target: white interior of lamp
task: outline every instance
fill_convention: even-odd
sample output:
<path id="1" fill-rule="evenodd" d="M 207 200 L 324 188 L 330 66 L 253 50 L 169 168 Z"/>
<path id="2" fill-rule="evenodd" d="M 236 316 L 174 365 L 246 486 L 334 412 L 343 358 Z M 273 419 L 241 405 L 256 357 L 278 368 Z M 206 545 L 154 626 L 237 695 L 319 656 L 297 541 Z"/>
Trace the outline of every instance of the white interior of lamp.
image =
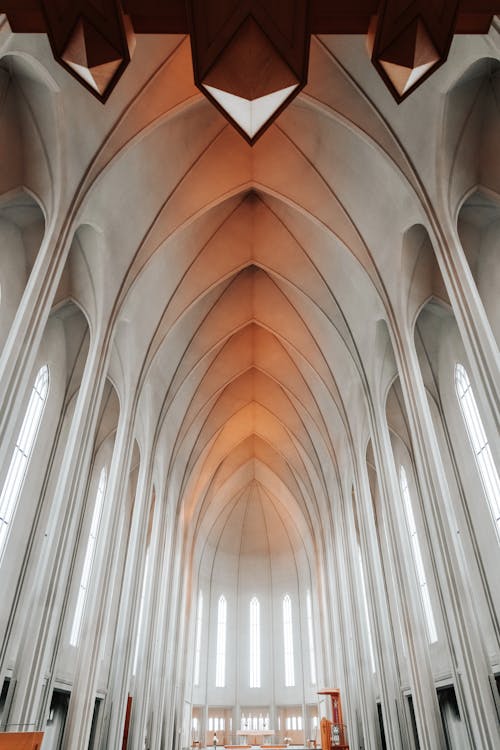
<path id="1" fill-rule="evenodd" d="M 401 95 L 405 94 L 427 71 L 435 65 L 435 61 L 423 64 L 412 69 L 402 88 L 399 87 L 396 83 L 397 77 L 402 71 L 404 76 L 408 70 L 408 68 L 392 63 L 381 61 L 381 65 L 386 71 Z"/>
<path id="2" fill-rule="evenodd" d="M 248 100 L 226 92 L 211 86 L 205 85 L 206 90 L 210 93 L 229 115 L 247 134 L 251 139 L 256 134 L 296 88 L 299 84 L 295 84 L 254 100 Z"/>

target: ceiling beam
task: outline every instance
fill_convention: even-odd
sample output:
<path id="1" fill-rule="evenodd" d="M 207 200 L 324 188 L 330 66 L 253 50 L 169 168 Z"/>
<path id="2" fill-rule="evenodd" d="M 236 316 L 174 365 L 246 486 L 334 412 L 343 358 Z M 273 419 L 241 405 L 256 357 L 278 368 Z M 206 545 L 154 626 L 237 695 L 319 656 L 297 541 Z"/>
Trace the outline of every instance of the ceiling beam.
<path id="1" fill-rule="evenodd" d="M 367 33 L 371 17 L 377 13 L 380 3 L 375 0 L 310 0 L 310 28 L 312 33 L 317 34 L 353 33 L 358 34 Z M 184 34 L 189 32 L 185 0 L 123 0 L 123 10 L 130 16 L 135 33 L 161 33 Z M 13 32 L 24 33 L 47 33 L 47 24 L 42 8 L 42 0 L 0 0 L 0 12 L 6 13 Z M 456 33 L 487 33 L 494 14 L 500 14 L 500 0 L 460 0 L 457 20 Z"/>

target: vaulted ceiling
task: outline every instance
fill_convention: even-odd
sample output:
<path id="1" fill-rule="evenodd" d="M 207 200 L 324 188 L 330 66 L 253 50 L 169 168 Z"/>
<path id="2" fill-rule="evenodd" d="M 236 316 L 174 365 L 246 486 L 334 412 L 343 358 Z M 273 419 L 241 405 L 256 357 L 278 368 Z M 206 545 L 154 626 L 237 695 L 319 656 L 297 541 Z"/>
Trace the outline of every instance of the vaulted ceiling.
<path id="1" fill-rule="evenodd" d="M 468 134 L 469 115 L 478 96 L 494 99 L 499 90 L 498 63 L 488 62 L 456 86 L 477 58 L 487 59 L 494 37 L 475 37 L 473 44 L 455 38 L 449 62 L 399 108 L 370 64 L 361 36 L 312 37 L 308 86 L 252 148 L 194 87 L 189 39 L 183 36 L 138 36 L 134 59 L 104 107 L 54 63 L 46 37 L 37 34 L 7 38 L 5 21 L 0 83 L 11 147 L 1 174 L 1 195 L 24 189 L 41 204 L 47 228 L 66 225 L 71 247 L 56 302 L 71 298 L 85 311 L 92 335 L 111 347 L 109 373 L 123 401 L 136 400 L 139 437 L 143 445 L 153 441 L 169 497 L 179 503 L 192 530 L 211 528 L 222 511 L 251 490 L 286 510 L 304 540 L 330 516 L 332 498 L 343 490 L 353 453 L 367 448 L 370 394 L 378 393 L 387 349 L 376 323 L 384 319 L 397 337 L 429 292 L 420 286 L 407 306 L 422 243 L 409 256 L 405 250 L 404 233 L 418 223 L 432 236 L 434 203 L 454 215 L 465 192 L 477 181 L 477 158 L 455 169 L 461 150 L 479 149 L 482 129 L 498 124 L 498 98 L 489 120 Z M 451 184 L 449 193 L 443 200 L 442 184 Z"/>

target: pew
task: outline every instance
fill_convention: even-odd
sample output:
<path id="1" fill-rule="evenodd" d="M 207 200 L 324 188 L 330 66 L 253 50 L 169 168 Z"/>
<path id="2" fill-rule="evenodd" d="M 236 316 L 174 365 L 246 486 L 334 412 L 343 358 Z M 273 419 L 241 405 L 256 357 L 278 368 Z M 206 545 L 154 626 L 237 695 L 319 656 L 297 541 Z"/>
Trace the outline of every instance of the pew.
<path id="1" fill-rule="evenodd" d="M 0 733 L 0 750 L 40 750 L 44 733 L 42 732 L 7 732 L 3 733 Z"/>

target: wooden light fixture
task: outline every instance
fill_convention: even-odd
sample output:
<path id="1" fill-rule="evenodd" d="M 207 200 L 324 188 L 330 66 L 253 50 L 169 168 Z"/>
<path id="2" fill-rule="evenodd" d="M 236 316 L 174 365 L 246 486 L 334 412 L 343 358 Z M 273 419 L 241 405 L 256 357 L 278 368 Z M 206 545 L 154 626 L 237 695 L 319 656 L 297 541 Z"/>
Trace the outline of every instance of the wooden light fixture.
<path id="1" fill-rule="evenodd" d="M 307 0 L 267 3 L 251 0 L 236 2 L 228 0 L 214 4 L 199 0 L 189 0 L 188 11 L 195 82 L 200 89 L 222 112 L 251 144 L 262 134 L 283 108 L 287 106 L 305 85 L 307 78 L 309 39 Z"/>
<path id="2" fill-rule="evenodd" d="M 134 47 L 134 33 L 190 33 L 195 83 L 251 145 L 255 142 L 277 116 L 303 88 L 307 79 L 310 34 L 366 34 L 372 61 L 398 103 L 410 94 L 446 60 L 454 33 L 487 33 L 494 14 L 500 12 L 500 0 L 342 0 L 196 0 L 0 0 L 0 13 L 5 11 L 13 31 L 47 33 L 56 59 L 102 102 L 106 100 L 130 61 Z"/>
<path id="3" fill-rule="evenodd" d="M 459 0 L 416 0 L 410 3 L 406 0 L 382 0 L 377 14 L 372 17 L 367 39 L 372 61 L 398 102 L 404 99 L 445 61 L 448 55 L 454 33 L 459 5 Z"/>
<path id="4" fill-rule="evenodd" d="M 99 99 L 103 102 L 107 99 L 131 59 L 135 45 L 135 39 L 129 18 L 124 14 L 119 0 L 102 0 L 97 4 L 88 0 L 60 0 L 56 3 L 52 0 L 40 0 L 43 12 L 46 18 L 47 32 L 55 58 Z"/>

